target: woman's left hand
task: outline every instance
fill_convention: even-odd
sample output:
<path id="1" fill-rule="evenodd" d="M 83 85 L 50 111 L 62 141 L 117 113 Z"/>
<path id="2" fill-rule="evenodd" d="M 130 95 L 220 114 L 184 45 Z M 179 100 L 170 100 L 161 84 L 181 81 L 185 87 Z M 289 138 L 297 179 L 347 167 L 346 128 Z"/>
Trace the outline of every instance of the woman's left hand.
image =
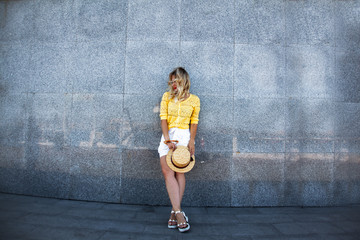
<path id="1" fill-rule="evenodd" d="M 195 141 L 194 140 L 190 140 L 188 144 L 188 146 L 190 153 L 191 156 L 194 155 L 195 151 Z"/>

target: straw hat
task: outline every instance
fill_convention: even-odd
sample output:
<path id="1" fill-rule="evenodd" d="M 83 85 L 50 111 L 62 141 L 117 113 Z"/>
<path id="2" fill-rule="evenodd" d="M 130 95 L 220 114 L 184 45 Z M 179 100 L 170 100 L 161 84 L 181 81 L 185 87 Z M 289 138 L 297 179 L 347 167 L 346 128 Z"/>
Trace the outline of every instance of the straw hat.
<path id="1" fill-rule="evenodd" d="M 195 164 L 195 157 L 194 155 L 190 157 L 190 153 L 187 147 L 183 146 L 177 146 L 177 147 L 174 152 L 171 148 L 168 153 L 166 159 L 167 164 L 170 168 L 171 169 L 176 172 L 183 173 L 189 172 L 194 166 Z"/>

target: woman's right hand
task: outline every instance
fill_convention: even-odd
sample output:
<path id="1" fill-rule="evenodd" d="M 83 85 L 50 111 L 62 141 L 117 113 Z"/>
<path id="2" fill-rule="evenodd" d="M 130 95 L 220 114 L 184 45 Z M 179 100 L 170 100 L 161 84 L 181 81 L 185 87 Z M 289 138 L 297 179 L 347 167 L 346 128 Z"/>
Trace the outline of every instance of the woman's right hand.
<path id="1" fill-rule="evenodd" d="M 176 146 L 175 143 L 171 142 L 167 143 L 167 145 L 170 150 L 172 150 L 170 149 L 175 150 Z"/>

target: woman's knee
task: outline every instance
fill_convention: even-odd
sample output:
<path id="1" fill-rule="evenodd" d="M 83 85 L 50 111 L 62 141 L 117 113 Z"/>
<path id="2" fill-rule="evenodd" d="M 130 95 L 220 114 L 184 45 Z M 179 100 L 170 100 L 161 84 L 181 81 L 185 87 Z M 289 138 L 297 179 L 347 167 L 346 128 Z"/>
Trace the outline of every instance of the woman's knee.
<path id="1" fill-rule="evenodd" d="M 176 178 L 185 178 L 185 174 L 183 173 L 176 172 Z"/>
<path id="2" fill-rule="evenodd" d="M 164 156 L 160 158 L 160 163 L 162 171 L 163 174 L 165 178 L 169 177 L 174 176 L 174 172 L 169 168 L 166 162 L 166 156 Z"/>
<path id="3" fill-rule="evenodd" d="M 170 177 L 175 177 L 175 175 L 174 171 L 173 171 L 168 167 L 166 163 L 162 163 L 161 165 L 162 173 L 165 179 L 172 178 Z"/>
<path id="4" fill-rule="evenodd" d="M 170 169 L 168 169 L 164 167 L 163 166 L 162 171 L 163 175 L 165 179 L 171 178 L 176 176 L 175 175 L 174 172 Z"/>

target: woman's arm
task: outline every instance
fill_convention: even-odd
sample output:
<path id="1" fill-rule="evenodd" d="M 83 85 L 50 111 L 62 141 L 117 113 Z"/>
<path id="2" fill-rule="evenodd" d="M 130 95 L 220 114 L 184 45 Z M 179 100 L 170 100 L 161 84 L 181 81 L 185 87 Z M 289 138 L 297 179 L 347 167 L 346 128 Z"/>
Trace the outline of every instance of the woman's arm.
<path id="1" fill-rule="evenodd" d="M 197 131 L 197 128 L 198 124 L 190 124 L 190 138 L 188 146 L 191 156 L 194 155 L 195 151 L 195 139 Z"/>
<path id="2" fill-rule="evenodd" d="M 161 126 L 163 135 L 166 141 L 170 140 L 168 132 L 169 129 L 168 128 L 167 118 L 168 114 L 168 109 L 169 93 L 167 92 L 166 91 L 163 95 L 160 106 L 160 110 Z M 170 148 L 168 149 L 175 149 L 175 144 L 173 143 L 169 143 L 165 144 Z"/>
<path id="3" fill-rule="evenodd" d="M 168 132 L 168 127 L 167 120 L 161 120 L 161 127 L 163 135 L 165 139 L 165 141 L 170 140 Z"/>
<path id="4" fill-rule="evenodd" d="M 195 140 L 199 118 L 200 106 L 200 100 L 196 95 L 195 97 L 193 108 L 193 111 L 190 120 L 191 121 L 190 128 L 190 140 L 188 146 L 189 150 L 192 156 L 195 152 Z"/>
<path id="5" fill-rule="evenodd" d="M 170 139 L 168 132 L 168 127 L 167 120 L 161 120 L 161 127 L 163 135 L 165 139 L 165 141 L 171 140 Z M 165 144 L 170 148 L 168 149 L 175 149 L 175 144 L 173 142 Z"/>

